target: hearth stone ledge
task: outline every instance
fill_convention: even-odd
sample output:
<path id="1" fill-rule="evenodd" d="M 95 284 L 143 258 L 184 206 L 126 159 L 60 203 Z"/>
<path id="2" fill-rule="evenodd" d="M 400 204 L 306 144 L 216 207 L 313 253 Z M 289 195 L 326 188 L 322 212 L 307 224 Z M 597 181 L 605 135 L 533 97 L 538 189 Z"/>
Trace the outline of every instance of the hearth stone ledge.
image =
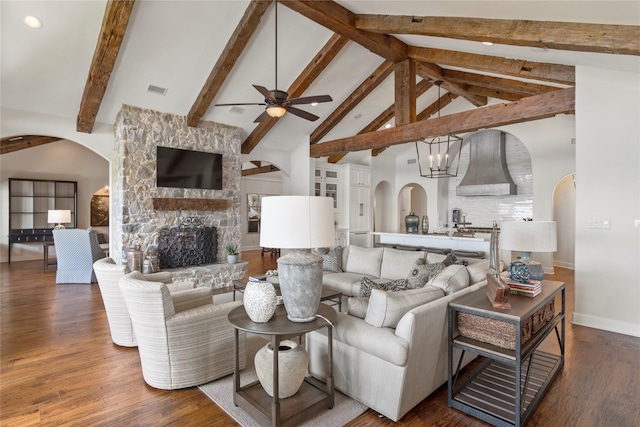
<path id="1" fill-rule="evenodd" d="M 198 266 L 192 266 L 164 269 L 162 271 L 172 272 L 173 282 L 193 281 L 195 287 L 207 287 L 213 289 L 222 289 L 232 286 L 232 281 L 241 279 L 246 276 L 248 269 L 248 261 L 241 261 L 235 264 L 222 263 L 206 264 Z"/>

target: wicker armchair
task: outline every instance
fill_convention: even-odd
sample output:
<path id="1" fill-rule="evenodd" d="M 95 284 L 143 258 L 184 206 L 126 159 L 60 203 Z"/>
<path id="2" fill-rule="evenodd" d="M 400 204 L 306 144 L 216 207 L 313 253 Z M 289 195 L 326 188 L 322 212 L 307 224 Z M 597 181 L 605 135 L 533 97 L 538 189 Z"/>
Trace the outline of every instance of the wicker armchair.
<path id="1" fill-rule="evenodd" d="M 232 373 L 234 369 L 234 330 L 227 317 L 230 310 L 242 304 L 240 301 L 221 304 L 210 304 L 176 313 L 175 307 L 167 286 L 163 283 L 146 281 L 140 272 L 132 272 L 120 278 L 120 288 L 132 321 L 138 345 L 144 380 L 150 386 L 161 389 L 176 389 L 203 384 Z M 246 360 L 246 333 L 240 332 L 240 369 L 244 368 Z"/>
<path id="2" fill-rule="evenodd" d="M 57 263 L 56 280 L 56 284 L 65 283 L 85 283 L 89 284 L 97 281 L 93 270 L 93 262 L 106 256 L 99 245 L 95 231 L 82 229 L 54 229 L 53 234 Z"/>
<path id="3" fill-rule="evenodd" d="M 108 257 L 96 261 L 93 267 L 97 278 L 105 309 L 113 342 L 118 345 L 128 347 L 136 347 L 137 343 L 130 317 L 123 297 L 119 287 L 119 280 L 126 274 L 130 272 L 127 266 L 116 264 L 114 260 Z M 212 291 L 207 288 L 194 289 L 192 284 L 171 283 L 173 275 L 169 272 L 159 272 L 145 275 L 145 279 L 159 282 L 166 283 L 172 297 L 175 309 L 177 312 L 206 304 L 212 304 Z"/>

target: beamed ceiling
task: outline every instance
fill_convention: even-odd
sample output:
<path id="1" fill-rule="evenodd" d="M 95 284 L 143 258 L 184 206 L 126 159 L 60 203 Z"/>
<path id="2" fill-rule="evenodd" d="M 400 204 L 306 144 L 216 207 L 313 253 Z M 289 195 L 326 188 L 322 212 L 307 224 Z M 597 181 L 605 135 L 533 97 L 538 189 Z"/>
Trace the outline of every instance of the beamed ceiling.
<path id="1" fill-rule="evenodd" d="M 352 152 L 379 156 L 389 147 L 443 134 L 462 134 L 480 129 L 546 118 L 561 114 L 575 114 L 575 65 L 600 66 L 638 72 L 640 49 L 640 9 L 636 2 L 544 2 L 318 1 L 280 0 L 278 7 L 278 89 L 287 91 L 290 98 L 330 93 L 334 102 L 301 108 L 321 117 L 312 123 L 291 115 L 253 123 L 264 107 L 217 107 L 215 103 L 262 102 L 262 96 L 251 87 L 252 83 L 275 89 L 275 8 L 272 0 L 188 2 L 163 2 L 124 0 L 76 6 L 76 16 L 87 15 L 85 28 L 102 20 L 95 32 L 92 52 L 81 42 L 85 54 L 73 58 L 91 57 L 90 62 L 74 64 L 84 72 L 84 87 L 62 112 L 76 110 L 76 131 L 90 134 L 97 122 L 112 123 L 121 103 L 184 115 L 189 126 L 197 126 L 201 120 L 212 120 L 243 128 L 242 153 L 249 155 L 258 147 L 287 150 L 301 143 L 310 143 L 311 157 L 325 157 L 336 163 Z M 22 19 L 21 14 L 40 14 L 46 21 L 38 36 L 62 23 L 54 21 L 75 2 L 2 2 L 3 35 L 3 88 L 33 84 L 34 76 L 16 73 L 30 68 L 12 49 L 4 49 L 7 32 L 29 32 L 8 19 Z M 55 136 L 2 136 L 2 154 L 54 141 Z M 159 101 L 139 94 L 144 83 L 168 88 L 166 99 Z M 11 90 L 3 99 L 3 107 L 29 109 L 18 93 Z M 245 175 L 277 171 L 278 167 L 255 160 Z M 47 55 L 46 45 L 56 41 L 28 34 L 28 40 L 39 44 L 39 55 Z M 62 42 L 79 38 L 78 28 L 72 25 L 59 32 Z M 55 77 L 59 69 L 39 70 L 50 74 L 46 79 Z M 57 3 L 62 9 L 57 14 L 50 9 Z M 59 54 L 69 62 L 67 51 Z M 32 3 L 33 13 L 23 3 Z M 45 105 L 33 109 L 43 113 Z"/>

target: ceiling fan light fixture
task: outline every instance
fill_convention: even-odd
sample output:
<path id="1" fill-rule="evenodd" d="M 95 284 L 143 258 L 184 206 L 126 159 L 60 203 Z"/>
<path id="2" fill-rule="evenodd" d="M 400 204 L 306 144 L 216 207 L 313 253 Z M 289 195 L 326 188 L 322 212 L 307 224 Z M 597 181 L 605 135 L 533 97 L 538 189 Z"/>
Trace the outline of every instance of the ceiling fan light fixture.
<path id="1" fill-rule="evenodd" d="M 279 118 L 283 116 L 286 112 L 286 108 L 282 107 L 282 106 L 275 105 L 273 106 L 268 106 L 266 109 L 267 114 L 272 117 L 277 118 Z"/>

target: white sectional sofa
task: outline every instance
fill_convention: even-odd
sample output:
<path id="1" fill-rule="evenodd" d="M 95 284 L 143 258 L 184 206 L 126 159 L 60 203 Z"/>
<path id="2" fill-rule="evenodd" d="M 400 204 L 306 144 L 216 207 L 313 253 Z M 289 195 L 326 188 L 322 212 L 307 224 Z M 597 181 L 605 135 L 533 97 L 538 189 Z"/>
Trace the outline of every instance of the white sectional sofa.
<path id="1" fill-rule="evenodd" d="M 378 283 L 406 278 L 417 259 L 423 257 L 430 263 L 443 261 L 446 256 L 416 251 L 405 251 L 388 248 L 362 248 L 351 246 L 346 248 L 342 257 L 344 272 L 325 272 L 323 283 L 354 297 L 349 299 L 347 313 L 339 313 L 334 325 L 333 360 L 334 381 L 337 389 L 394 421 L 400 418 L 447 380 L 447 313 L 448 303 L 464 295 L 486 287 L 488 260 L 474 260 L 467 266 L 456 264 L 450 265 L 422 288 L 389 292 L 373 289 L 368 300 L 357 297 L 363 275 Z M 326 378 L 326 331 L 315 331 L 307 335 L 307 348 L 310 358 L 309 370 L 311 374 L 320 378 Z M 463 362 L 468 363 L 472 356 Z"/>

